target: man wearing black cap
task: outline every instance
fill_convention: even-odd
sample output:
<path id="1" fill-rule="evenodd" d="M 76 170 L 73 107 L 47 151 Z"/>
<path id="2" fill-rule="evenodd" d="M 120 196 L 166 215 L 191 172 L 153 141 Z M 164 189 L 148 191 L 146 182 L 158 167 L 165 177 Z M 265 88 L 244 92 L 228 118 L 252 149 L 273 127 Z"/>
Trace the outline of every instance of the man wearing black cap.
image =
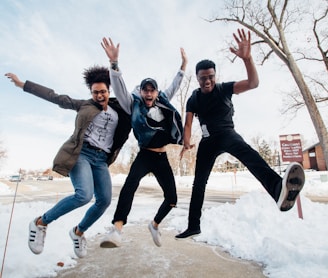
<path id="1" fill-rule="evenodd" d="M 134 90 L 132 94 L 128 93 L 123 80 L 122 74 L 118 68 L 118 64 L 119 44 L 115 47 L 111 39 L 103 38 L 102 46 L 111 62 L 110 77 L 112 83 L 112 87 L 119 102 L 122 107 L 127 113 L 131 115 L 131 122 L 134 134 L 138 142 L 140 150 L 131 166 L 130 171 L 121 190 L 113 221 L 114 227 L 106 236 L 99 246 L 106 248 L 117 247 L 121 245 L 121 235 L 123 226 L 127 221 L 127 217 L 131 209 L 134 195 L 139 185 L 140 180 L 147 174 L 152 172 L 162 188 L 164 195 L 164 200 L 152 222 L 151 220 L 148 226 L 154 242 L 158 247 L 161 246 L 160 233 L 157 227 L 165 217 L 177 203 L 177 197 L 175 181 L 173 173 L 167 158 L 166 149 L 166 144 L 182 144 L 182 125 L 181 118 L 178 112 L 169 102 L 177 91 L 182 81 L 187 62 L 186 54 L 181 47 L 182 64 L 180 69 L 169 88 L 164 91 L 159 91 L 157 83 L 153 78 L 145 78 L 138 87 Z"/>

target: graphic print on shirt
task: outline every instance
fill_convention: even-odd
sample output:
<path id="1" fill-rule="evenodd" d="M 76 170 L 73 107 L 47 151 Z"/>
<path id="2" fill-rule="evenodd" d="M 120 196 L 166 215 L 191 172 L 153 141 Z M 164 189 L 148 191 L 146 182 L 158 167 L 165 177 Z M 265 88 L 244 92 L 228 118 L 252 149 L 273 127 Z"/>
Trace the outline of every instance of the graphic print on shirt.
<path id="1" fill-rule="evenodd" d="M 108 136 L 108 125 L 114 121 L 113 117 L 114 116 L 109 113 L 103 111 L 103 112 L 98 114 L 93 121 L 88 127 L 86 132 L 86 136 L 91 137 L 95 140 L 99 142 L 103 141 L 103 143 L 106 139 L 107 134 Z"/>
<path id="2" fill-rule="evenodd" d="M 113 136 L 118 123 L 118 116 L 115 110 L 109 108 L 106 112 L 104 110 L 97 115 L 89 125 L 85 133 L 84 140 L 89 142 L 93 146 L 97 147 L 104 150 L 105 152 L 110 153 L 113 142 Z"/>
<path id="3" fill-rule="evenodd" d="M 103 124 L 103 127 L 98 127 L 98 141 L 105 141 L 107 133 L 108 126 L 109 122 L 113 122 L 112 115 L 109 113 L 105 112 L 104 114 L 102 113 L 100 114 L 101 118 L 100 116 L 101 123 Z"/>

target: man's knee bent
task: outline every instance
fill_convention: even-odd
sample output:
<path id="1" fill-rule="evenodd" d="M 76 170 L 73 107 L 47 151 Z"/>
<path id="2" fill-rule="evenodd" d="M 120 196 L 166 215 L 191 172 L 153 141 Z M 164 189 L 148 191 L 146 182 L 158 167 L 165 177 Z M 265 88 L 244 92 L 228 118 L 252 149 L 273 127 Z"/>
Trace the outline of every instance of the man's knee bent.
<path id="1" fill-rule="evenodd" d="M 177 196 L 173 196 L 171 197 L 165 198 L 165 199 L 167 203 L 168 204 L 172 207 L 176 207 L 177 201 Z"/>

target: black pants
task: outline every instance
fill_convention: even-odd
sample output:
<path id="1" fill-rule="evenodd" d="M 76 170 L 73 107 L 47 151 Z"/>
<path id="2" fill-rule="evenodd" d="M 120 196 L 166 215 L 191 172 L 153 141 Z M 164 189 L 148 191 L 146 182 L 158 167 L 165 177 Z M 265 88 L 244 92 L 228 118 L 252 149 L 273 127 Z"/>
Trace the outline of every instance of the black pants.
<path id="1" fill-rule="evenodd" d="M 249 170 L 260 182 L 273 199 L 277 202 L 280 194 L 282 182 L 282 178 L 274 171 L 270 167 L 260 155 L 245 142 L 241 136 L 232 129 L 227 129 L 220 133 L 202 139 L 198 147 L 194 181 L 193 185 L 192 194 L 190 202 L 188 224 L 188 229 L 199 229 L 200 227 L 201 210 L 203 205 L 205 189 L 209 176 L 217 156 L 225 152 L 228 152 L 242 162 Z"/>
<path id="2" fill-rule="evenodd" d="M 151 172 L 153 173 L 162 189 L 164 194 L 164 200 L 159 209 L 154 219 L 155 222 L 159 224 L 170 211 L 174 207 L 176 206 L 177 200 L 176 186 L 174 176 L 168 160 L 166 152 L 161 152 L 161 153 L 150 151 L 145 149 L 141 149 L 131 166 L 131 169 L 121 190 L 116 210 L 114 215 L 113 224 L 117 221 L 122 221 L 126 224 L 128 215 L 130 211 L 135 193 L 139 185 L 140 180 L 147 174 Z"/>

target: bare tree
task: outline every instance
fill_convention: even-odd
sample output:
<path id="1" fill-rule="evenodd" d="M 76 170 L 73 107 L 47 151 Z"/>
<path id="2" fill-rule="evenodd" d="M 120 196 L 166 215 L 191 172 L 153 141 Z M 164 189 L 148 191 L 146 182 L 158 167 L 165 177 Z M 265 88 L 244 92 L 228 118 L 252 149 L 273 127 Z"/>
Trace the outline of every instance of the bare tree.
<path id="1" fill-rule="evenodd" d="M 186 103 L 189 96 L 190 86 L 191 86 L 192 76 L 190 75 L 185 75 L 185 77 L 178 91 L 175 96 L 175 99 L 176 97 L 178 101 L 180 106 L 180 112 L 182 120 L 183 121 L 184 121 L 185 115 Z"/>
<path id="2" fill-rule="evenodd" d="M 180 175 L 191 175 L 194 173 L 194 169 L 196 154 L 196 148 L 194 148 L 185 154 L 180 162 L 180 156 L 181 146 L 176 145 L 174 146 L 169 146 L 168 151 L 172 153 L 169 157 L 171 157 L 170 160 L 171 165 L 174 170 L 175 174 Z M 183 124 L 184 124 L 186 112 L 186 105 L 187 101 L 191 94 L 190 90 L 193 78 L 191 74 L 186 74 L 180 87 L 178 91 L 175 96 L 179 104 L 180 113 Z M 200 139 L 193 133 L 192 138 L 193 141 L 197 141 Z"/>
<path id="3" fill-rule="evenodd" d="M 307 10 L 301 10 L 301 1 L 285 0 L 267 0 L 265 7 L 264 1 L 244 0 L 232 0 L 226 2 L 225 10 L 228 16 L 219 17 L 209 20 L 209 22 L 221 21 L 238 23 L 256 34 L 261 39 L 253 43 L 257 45 L 261 48 L 262 58 L 262 65 L 272 55 L 276 55 L 287 67 L 291 74 L 297 86 L 309 113 L 322 147 L 326 163 L 326 167 L 328 170 L 328 132 L 309 86 L 297 63 L 297 59 L 305 59 L 323 63 L 328 71 L 327 44 L 328 35 L 326 29 L 321 29 L 320 24 L 327 21 L 328 0 L 322 0 L 322 15 L 312 18 L 312 22 L 308 22 L 313 26 L 312 31 L 315 37 L 317 53 L 319 53 L 318 57 L 300 56 L 295 49 L 295 53 L 291 53 L 290 46 L 287 42 L 287 34 L 292 35 L 293 30 L 292 27 L 301 22 L 308 14 L 309 6 L 306 6 Z"/>

